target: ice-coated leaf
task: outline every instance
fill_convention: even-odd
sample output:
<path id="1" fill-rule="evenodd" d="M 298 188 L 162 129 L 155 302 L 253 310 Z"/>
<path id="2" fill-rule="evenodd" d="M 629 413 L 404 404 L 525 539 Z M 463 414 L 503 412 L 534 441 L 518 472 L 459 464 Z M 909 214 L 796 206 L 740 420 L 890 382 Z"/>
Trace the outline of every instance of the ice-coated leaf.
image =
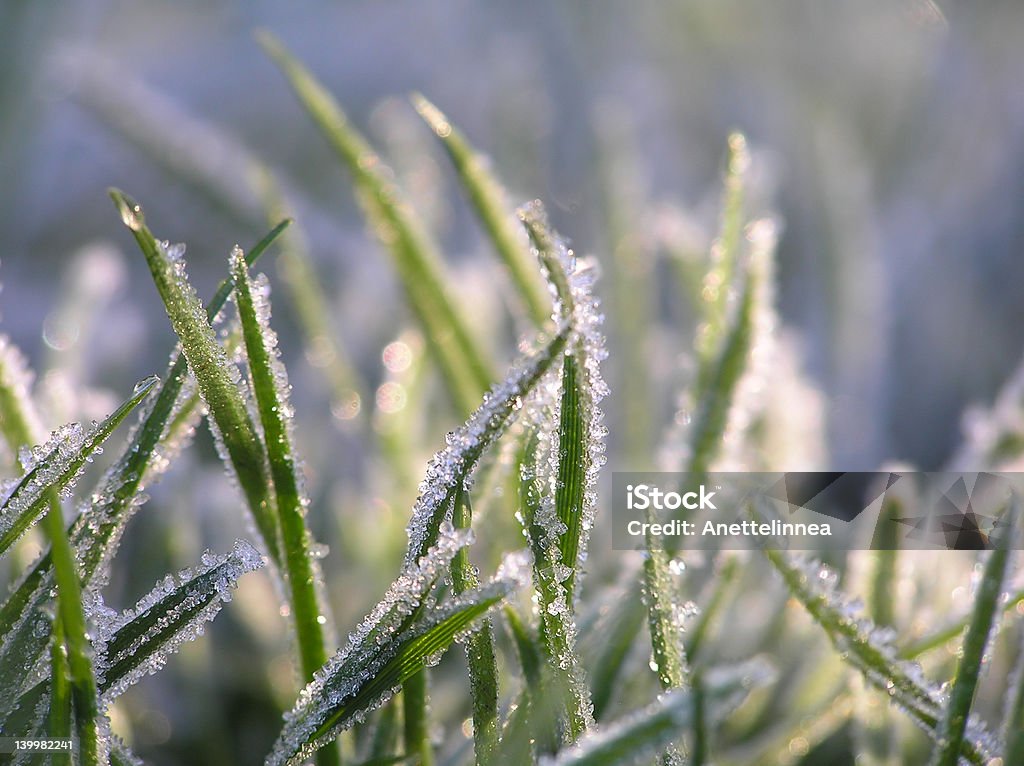
<path id="1" fill-rule="evenodd" d="M 844 661 L 860 671 L 869 684 L 887 694 L 891 702 L 901 709 L 933 739 L 938 739 L 938 725 L 947 701 L 943 692 L 926 680 L 919 665 L 899 659 L 890 629 L 879 628 L 860 614 L 858 609 L 835 590 L 836 574 L 820 563 L 793 559 L 781 551 L 765 548 L 765 554 L 782 577 L 791 595 L 799 601 L 826 633 Z M 977 725 L 970 725 L 961 746 L 960 757 L 977 766 L 989 763 L 992 748 L 988 736 L 982 733 Z"/>
<path id="2" fill-rule="evenodd" d="M 593 724 L 593 709 L 586 677 L 576 651 L 576 627 L 565 585 L 570 569 L 561 563 L 560 543 L 566 527 L 557 516 L 553 494 L 545 477 L 550 475 L 542 468 L 550 462 L 541 447 L 542 442 L 549 445 L 555 443 L 553 419 L 549 417 L 541 420 L 526 447 L 521 469 L 520 501 L 522 508 L 521 516 L 533 555 L 533 579 L 537 591 L 542 643 L 557 687 L 563 694 L 560 715 L 563 725 L 563 739 L 571 743 Z"/>
<path id="3" fill-rule="evenodd" d="M 315 671 L 327 661 L 324 632 L 328 610 L 322 592 L 323 580 L 318 561 L 309 553 L 314 544 L 304 517 L 309 501 L 304 489 L 301 468 L 295 456 L 292 430 L 293 412 L 288 395 L 290 384 L 277 347 L 277 337 L 270 324 L 269 286 L 262 275 L 255 280 L 250 278 L 242 250 L 236 247 L 231 255 L 230 272 L 236 287 L 236 297 L 252 382 L 274 486 L 284 554 L 283 566 L 296 632 L 303 681 L 309 682 Z"/>
<path id="4" fill-rule="evenodd" d="M 270 558 L 279 567 L 283 562 L 279 532 L 274 506 L 265 451 L 254 426 L 241 390 L 239 370 L 229 361 L 185 272 L 184 246 L 171 246 L 158 241 L 147 227 L 141 207 L 117 189 L 109 192 L 126 226 L 130 229 L 145 257 L 155 284 L 173 328 L 181 342 L 182 350 L 209 411 L 209 422 L 225 466 L 231 470 L 243 494 Z"/>
<path id="5" fill-rule="evenodd" d="M 224 604 L 231 599 L 231 591 L 241 576 L 262 566 L 263 560 L 257 550 L 247 542 L 238 539 L 230 553 L 220 557 L 206 552 L 199 567 L 181 571 L 175 576 L 168 576 L 129 610 L 118 613 L 104 606 L 99 598 L 86 608 L 96 631 L 98 685 L 105 701 L 110 702 L 139 679 L 162 668 L 168 658 L 184 643 L 202 635 L 206 624 L 213 620 Z"/>
<path id="6" fill-rule="evenodd" d="M 323 86 L 269 34 L 259 34 L 260 43 L 282 71 L 305 108 L 351 173 L 367 220 L 390 253 L 409 302 L 445 379 L 454 404 L 463 412 L 470 412 L 494 378 L 485 354 L 475 339 L 468 323 L 448 293 L 439 255 L 425 228 L 388 176 L 379 157 L 350 123 L 339 105 Z"/>
<path id="7" fill-rule="evenodd" d="M 540 327 L 548 314 L 546 297 L 535 274 L 534 267 L 525 241 L 515 224 L 502 186 L 489 169 L 487 159 L 475 151 L 461 133 L 437 107 L 420 94 L 412 96 L 414 106 L 441 141 L 456 171 L 463 190 L 481 222 L 495 250 L 507 269 L 530 318 Z"/>
<path id="8" fill-rule="evenodd" d="M 20 458 L 25 473 L 10 489 L 0 507 L 0 555 L 4 552 L 36 521 L 46 508 L 48 491 L 55 491 L 66 497 L 84 469 L 114 430 L 142 400 L 146 398 L 159 381 L 155 376 L 139 383 L 131 397 L 101 423 L 86 431 L 77 423 L 66 425 L 53 432 L 45 444 L 23 452 Z"/>
<path id="9" fill-rule="evenodd" d="M 522 583 L 518 567 L 500 570 L 496 577 L 481 587 L 438 603 L 428 595 L 444 568 L 449 565 L 456 552 L 471 540 L 468 532 L 447 527 L 439 535 L 438 544 L 416 563 L 406 567 L 381 601 L 350 637 L 347 645 L 318 671 L 314 679 L 301 693 L 295 706 L 285 717 L 285 726 L 266 762 L 268 766 L 300 763 L 346 728 L 360 721 L 394 694 L 402 682 L 435 662 L 455 638 L 465 634 L 475 621 Z"/>
<path id="10" fill-rule="evenodd" d="M 434 455 L 429 464 L 407 528 L 409 540 L 405 561 L 407 566 L 413 563 L 433 545 L 442 522 L 450 515 L 457 492 L 464 487 L 482 456 L 503 432 L 514 413 L 522 407 L 522 400 L 545 374 L 564 347 L 570 330 L 569 325 L 563 325 L 541 350 L 518 360 L 504 380 L 484 396 L 482 403 L 463 426 L 447 435 L 445 448 Z"/>
<path id="11" fill-rule="evenodd" d="M 593 525 L 596 502 L 596 486 L 600 470 L 605 461 L 605 442 L 607 430 L 599 403 L 609 393 L 600 371 L 601 362 L 607 357 L 606 342 L 601 328 L 604 318 L 594 291 L 596 272 L 593 262 L 577 258 L 560 237 L 549 228 L 543 206 L 535 201 L 519 209 L 519 216 L 525 227 L 548 283 L 556 317 L 569 322 L 573 330 L 564 359 L 560 384 L 561 398 L 559 404 L 535 394 L 535 407 L 558 409 L 558 450 L 547 450 L 547 462 L 537 480 L 548 485 L 547 489 L 539 488 L 541 495 L 552 494 L 558 519 L 564 530 L 559 533 L 559 564 L 569 569 L 564 579 L 568 606 L 572 611 L 578 591 L 578 580 L 586 560 L 589 532 Z"/>

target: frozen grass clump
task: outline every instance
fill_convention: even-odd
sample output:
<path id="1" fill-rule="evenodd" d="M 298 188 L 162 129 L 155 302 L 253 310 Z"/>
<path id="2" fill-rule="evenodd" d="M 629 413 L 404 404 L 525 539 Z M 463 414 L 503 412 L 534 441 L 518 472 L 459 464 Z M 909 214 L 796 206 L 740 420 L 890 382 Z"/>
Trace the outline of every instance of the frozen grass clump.
<path id="1" fill-rule="evenodd" d="M 260 754 L 267 764 L 422 764 L 841 763 L 860 753 L 878 763 L 1011 764 L 1024 759 L 1024 672 L 1020 621 L 1024 592 L 1014 555 L 1018 508 L 1008 507 L 993 551 L 947 553 L 941 571 L 914 555 L 888 551 L 833 554 L 826 563 L 773 550 L 755 554 L 688 550 L 652 537 L 636 556 L 607 551 L 606 463 L 623 457 L 623 443 L 677 471 L 800 469 L 824 466 L 821 394 L 800 370 L 798 343 L 782 330 L 774 299 L 775 249 L 782 222 L 750 201 L 750 168 L 759 160 L 740 133 L 729 136 L 717 234 L 661 228 L 658 268 L 676 277 L 664 288 L 687 307 L 691 323 L 648 328 L 621 305 L 606 316 L 597 258 L 579 256 L 553 229 L 540 201 L 513 208 L 488 163 L 440 110 L 420 95 L 412 101 L 443 150 L 493 256 L 473 294 L 385 163 L 328 92 L 280 44 L 265 34 L 261 41 L 351 177 L 369 231 L 387 255 L 408 309 L 391 326 L 377 374 L 350 363 L 345 345 L 362 327 L 338 327 L 296 222 L 278 215 L 295 207 L 292 192 L 246 150 L 194 120 L 172 136 L 165 119 L 117 120 L 118 99 L 105 100 L 96 110 L 207 196 L 277 223 L 252 249 L 233 248 L 223 261 L 225 279 L 205 306 L 189 276 L 185 248 L 157 237 L 139 204 L 115 189 L 111 197 L 143 256 L 176 341 L 165 370 L 122 392 L 125 401 L 101 422 L 42 427 L 51 420 L 22 353 L 0 335 L 0 425 L 8 471 L 0 496 L 0 549 L 13 584 L 0 606 L 0 726 L 7 737 L 73 739 L 76 764 L 134 763 L 154 747 L 136 734 L 135 699 L 179 722 L 247 685 L 250 706 L 271 712 Z M 975 418 L 961 461 L 1010 461 L 1019 456 L 1020 386 L 1013 383 L 989 413 Z M 628 369 L 630 403 L 615 399 L 604 380 L 620 361 L 673 357 L 684 349 L 689 359 L 671 397 L 643 399 L 646 369 Z M 286 311 L 272 312 L 271 277 L 250 273 L 261 255 L 281 247 Z M 202 171 L 210 134 L 244 167 L 230 183 Z M 228 501 L 198 498 L 223 513 L 191 517 L 178 510 L 206 480 L 227 488 Z M 150 583 L 139 549 L 169 573 L 120 610 L 122 580 Z M 204 423 L 221 466 L 212 477 L 190 448 Z M 310 422 L 306 388 L 319 377 L 328 393 L 327 415 Z M 621 442 L 606 424 L 640 408 L 665 415 L 633 424 Z M 331 446 L 351 438 L 364 462 L 356 480 Z M 206 552 L 205 534 L 247 530 L 225 553 Z M 500 323 L 472 322 L 475 300 L 502 306 Z M 159 544 L 127 524 L 141 514 L 168 538 Z M 87 98 L 104 92 L 104 68 L 89 70 Z M 155 691 L 169 677 L 182 699 L 173 702 Z M 139 110 L 160 103 L 132 83 Z M 621 254 L 616 268 L 635 268 L 637 253 Z M 650 219 L 624 217 L 619 224 L 644 230 Z M 190 545 L 198 543 L 193 558 L 165 566 Z M 217 760 L 224 740 L 196 759 Z M 706 254 L 689 253 L 691 241 L 709 242 Z M 232 746 L 235 719 L 220 721 Z M 180 160 L 193 134 L 196 157 Z"/>

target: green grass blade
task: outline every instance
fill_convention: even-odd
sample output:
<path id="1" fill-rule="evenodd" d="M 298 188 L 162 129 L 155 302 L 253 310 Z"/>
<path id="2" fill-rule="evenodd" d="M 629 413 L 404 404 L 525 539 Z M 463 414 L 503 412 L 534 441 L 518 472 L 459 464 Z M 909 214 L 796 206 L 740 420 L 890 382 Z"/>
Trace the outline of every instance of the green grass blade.
<path id="1" fill-rule="evenodd" d="M 666 554 L 656 539 L 648 535 L 646 553 L 643 564 L 643 599 L 647 609 L 649 633 L 652 647 L 652 665 L 664 690 L 683 688 L 688 684 L 688 670 L 683 643 L 681 619 L 676 610 L 677 599 L 674 594 Z"/>
<path id="2" fill-rule="evenodd" d="M 746 222 L 744 210 L 745 177 L 750 161 L 744 136 L 738 132 L 729 136 L 719 237 L 711 248 L 711 267 L 705 275 L 701 292 L 705 327 L 699 335 L 696 344 L 699 360 L 697 391 L 699 397 L 714 383 L 714 366 L 720 344 L 728 331 L 726 325 L 728 318 L 727 304 L 728 296 L 740 258 L 743 228 Z"/>
<path id="3" fill-rule="evenodd" d="M 509 605 L 503 611 L 512 636 L 523 675 L 528 687 L 533 690 L 538 690 L 541 680 L 543 657 L 535 635 L 522 620 L 516 610 Z"/>
<path id="4" fill-rule="evenodd" d="M 23 356 L 6 335 L 0 334 L 0 430 L 12 453 L 19 472 L 23 471 L 19 453 L 22 448 L 38 443 L 41 437 L 42 431 L 30 395 L 32 377 Z"/>
<path id="5" fill-rule="evenodd" d="M 264 436 L 277 503 L 277 508 L 284 549 L 284 571 L 293 612 L 303 681 L 310 682 L 315 671 L 327 661 L 323 627 L 326 620 L 325 607 L 317 591 L 322 579 L 310 551 L 312 540 L 305 521 L 305 509 L 309 502 L 300 489 L 299 467 L 294 456 L 293 438 L 290 432 L 287 373 L 280 359 L 275 335 L 269 324 L 270 307 L 268 298 L 255 289 L 240 249 L 236 248 L 231 257 L 231 274 L 236 287 L 236 297 L 254 391 Z"/>
<path id="6" fill-rule="evenodd" d="M 185 440 L 191 426 L 188 417 L 195 414 L 196 398 L 188 395 L 186 360 L 176 351 L 156 395 L 143 413 L 126 446 L 102 479 L 93 495 L 95 499 L 72 523 L 69 534 L 80 568 L 83 583 L 95 588 L 100 585 L 128 520 L 141 503 L 141 494 L 149 481 L 165 469 Z M 0 714 L 8 702 L 16 697 L 24 678 L 13 669 L 32 667 L 44 650 L 49 637 L 49 623 L 30 619 L 31 615 L 38 614 L 49 600 L 53 583 L 51 559 L 47 552 L 22 579 L 0 609 L 0 636 L 7 637 L 0 644 L 0 668 L 12 669 L 11 673 L 0 672 Z M 251 264 L 262 256 L 289 223 L 284 220 L 250 250 L 247 259 Z M 224 281 L 207 307 L 207 316 L 210 321 L 220 312 L 230 292 L 231 282 Z"/>
<path id="7" fill-rule="evenodd" d="M 113 615 L 102 609 L 96 609 L 94 618 L 99 625 L 97 666 L 100 670 L 99 688 L 106 702 L 111 701 L 147 674 L 156 672 L 181 645 L 201 635 L 206 623 L 211 622 L 231 596 L 230 592 L 242 575 L 255 570 L 263 565 L 261 555 L 250 545 L 240 539 L 228 555 L 217 557 L 207 552 L 200 567 L 183 571 L 174 578 L 167 578 L 129 610 Z"/>
<path id="8" fill-rule="evenodd" d="M 496 580 L 481 588 L 426 610 L 417 609 L 400 629 L 374 639 L 372 632 L 354 635 L 348 646 L 328 663 L 301 695 L 297 707 L 286 716 L 286 724 L 266 762 L 267 766 L 299 763 L 390 697 L 396 687 L 421 672 L 428 660 L 447 648 L 453 639 L 505 598 L 513 587 L 513 581 Z"/>
<path id="9" fill-rule="evenodd" d="M 427 469 L 427 477 L 438 477 L 439 481 L 431 482 L 430 491 L 424 493 L 416 502 L 408 528 L 409 542 L 405 562 L 411 565 L 433 545 L 444 517 L 451 508 L 457 494 L 484 454 L 503 432 L 508 423 L 518 410 L 524 397 L 533 389 L 558 357 L 565 346 L 570 329 L 566 324 L 537 353 L 518 359 L 503 382 L 492 389 L 464 426 L 452 433 L 447 440 L 448 446 L 433 457 Z"/>
<path id="10" fill-rule="evenodd" d="M 649 707 L 623 721 L 617 722 L 599 733 L 588 735 L 580 743 L 561 754 L 554 761 L 552 766 L 622 766 L 644 762 L 680 735 L 689 724 L 692 713 L 692 698 L 686 691 L 674 691 L 665 695 Z"/>
<path id="11" fill-rule="evenodd" d="M 825 632 L 845 662 L 860 671 L 868 683 L 888 695 L 889 699 L 915 721 L 934 739 L 938 740 L 938 727 L 942 712 L 938 690 L 928 687 L 921 674 L 919 667 L 897 659 L 896 650 L 866 618 L 856 619 L 848 615 L 852 610 L 832 591 L 820 584 L 830 580 L 827 570 L 809 563 L 805 566 L 796 565 L 782 551 L 765 549 L 766 556 L 782 577 L 792 596 L 798 600 Z M 966 739 L 961 744 L 960 755 L 975 766 L 982 766 L 988 762 L 989 756 L 983 743 Z M 821 572 L 827 572 L 823 580 Z"/>
<path id="12" fill-rule="evenodd" d="M 720 351 L 707 367 L 709 371 L 707 385 L 698 388 L 704 392 L 699 396 L 697 413 L 690 438 L 690 455 L 687 468 L 689 475 L 700 476 L 706 474 L 720 450 L 736 388 L 746 369 L 752 344 L 756 297 L 758 293 L 758 280 L 764 278 L 751 264 L 734 318 L 729 326 Z M 669 550 L 670 555 L 675 551 Z"/>
<path id="13" fill-rule="evenodd" d="M 543 205 L 537 200 L 521 207 L 517 212 L 544 271 L 550 289 L 558 300 L 553 310 L 561 317 L 567 319 L 572 316 L 574 309 L 574 298 L 569 279 L 573 266 L 570 261 L 572 255 L 550 230 Z"/>
<path id="14" fill-rule="evenodd" d="M 729 557 L 717 573 L 714 586 L 711 595 L 701 607 L 699 614 L 695 618 L 693 626 L 687 632 L 684 642 L 686 655 L 693 663 L 700 656 L 710 628 L 726 603 L 726 596 L 740 570 L 738 557 Z"/>
<path id="15" fill-rule="evenodd" d="M 989 555 L 976 596 L 949 698 L 937 730 L 937 742 L 932 761 L 935 766 L 957 766 L 962 752 L 969 722 L 969 717 L 985 654 L 998 612 L 998 603 L 1002 595 L 1002 589 L 1014 545 L 1019 507 L 1014 497 L 992 537 L 994 548 Z"/>
<path id="16" fill-rule="evenodd" d="M 66 646 L 60 620 L 55 619 L 51 647 L 50 702 L 47 736 L 51 738 L 63 739 L 71 737 L 72 702 L 70 673 Z M 71 764 L 71 753 L 55 753 L 54 762 L 61 764 Z"/>
<path id="17" fill-rule="evenodd" d="M 211 327 L 193 289 L 185 277 L 181 263 L 172 259 L 163 245 L 156 240 L 146 225 L 141 208 L 117 189 L 109 193 L 143 253 L 173 328 L 181 342 L 182 350 L 210 412 L 210 418 L 244 495 L 267 552 L 280 569 L 284 566 L 281 544 L 264 451 L 236 382 L 237 370 L 230 364 Z"/>
<path id="18" fill-rule="evenodd" d="M 159 380 L 153 377 L 140 382 L 132 396 L 100 424 L 85 433 L 76 423 L 57 430 L 47 444 L 34 450 L 29 469 L 0 507 L 0 556 L 43 514 L 47 504 L 47 496 L 50 491 L 61 493 L 70 488 L 84 469 L 91 457 L 110 436 L 118 425 L 147 397 Z"/>
<path id="19" fill-rule="evenodd" d="M 9 713 L 0 717 L 0 724 L 5 736 L 32 737 L 45 730 L 48 720 L 50 696 L 49 681 L 45 681 L 37 684 L 16 700 Z"/>
<path id="20" fill-rule="evenodd" d="M 524 446 L 520 500 L 525 528 L 534 557 L 533 578 L 537 593 L 542 643 L 547 657 L 547 664 L 556 684 L 563 693 L 565 740 L 573 743 L 593 722 L 589 688 L 576 649 L 576 629 L 564 584 L 569 569 L 560 561 L 560 541 L 564 528 L 556 514 L 553 500 L 548 493 L 543 465 L 546 461 L 538 448 L 540 441 L 535 435 Z"/>
<path id="21" fill-rule="evenodd" d="M 1012 676 L 1006 700 L 1006 708 L 1002 728 L 1004 762 L 1008 764 L 1015 763 L 1024 763 L 1024 640 L 1021 640 L 1018 650 L 1018 657 L 1016 667 Z"/>
<path id="22" fill-rule="evenodd" d="M 559 432 L 559 460 L 555 498 L 555 507 L 559 520 L 567 528 L 560 538 L 560 559 L 573 570 L 564 583 L 567 593 L 567 602 L 572 609 L 581 538 L 583 531 L 585 482 L 587 469 L 586 436 L 586 414 L 584 410 L 585 396 L 580 388 L 577 359 L 574 354 L 566 353 L 563 361 Z"/>
<path id="23" fill-rule="evenodd" d="M 588 531 L 592 525 L 595 500 L 594 489 L 600 467 L 604 464 L 604 439 L 606 432 L 598 403 L 608 391 L 598 367 L 607 354 L 601 327 L 603 317 L 593 293 L 594 275 L 549 227 L 543 207 L 538 201 L 520 208 L 519 214 L 542 266 L 549 288 L 555 297 L 555 314 L 570 322 L 574 330 L 563 365 L 559 411 L 558 450 L 552 457 L 551 471 L 554 480 L 555 512 L 564 530 L 559 535 L 560 563 L 570 569 L 565 584 L 568 606 L 572 611 L 578 588 L 578 577 L 585 560 Z"/>
<path id="24" fill-rule="evenodd" d="M 608 617 L 604 629 L 601 633 L 602 639 L 598 653 L 592 664 L 592 695 L 595 719 L 600 721 L 604 720 L 611 702 L 620 687 L 619 680 L 624 665 L 630 653 L 637 635 L 642 629 L 646 612 L 643 602 L 631 591 L 627 591 Z"/>
<path id="25" fill-rule="evenodd" d="M 493 379 L 490 365 L 464 319 L 447 293 L 437 250 L 413 212 L 400 199 L 399 193 L 382 170 L 380 160 L 366 141 L 350 124 L 337 102 L 270 34 L 261 33 L 258 40 L 284 74 L 301 102 L 352 174 L 367 219 L 390 252 L 411 307 L 424 333 L 444 377 L 454 404 L 462 412 L 470 412 Z"/>
<path id="26" fill-rule="evenodd" d="M 59 499 L 55 490 L 49 490 L 47 494 L 49 503 L 44 526 L 50 543 L 57 589 L 57 612 L 62 628 L 68 659 L 68 664 L 79 745 L 79 761 L 84 766 L 97 766 L 106 762 L 103 739 L 99 731 L 100 710 L 96 683 L 81 596 L 80 576 L 77 570 L 73 552 L 67 537 Z"/>
<path id="27" fill-rule="evenodd" d="M 462 189 L 483 226 L 495 250 L 508 270 L 528 315 L 538 327 L 550 316 L 549 300 L 536 276 L 533 260 L 510 213 L 504 189 L 489 169 L 487 160 L 473 149 L 461 132 L 453 126 L 439 109 L 420 94 L 413 94 L 412 99 L 414 106 L 442 143 L 457 173 Z"/>
<path id="28" fill-rule="evenodd" d="M 466 640 L 466 645 L 472 713 L 475 761 L 478 766 L 484 766 L 493 762 L 498 736 L 498 690 L 497 667 L 492 624 L 486 617 Z M 451 576 L 453 594 L 458 595 L 479 586 L 478 575 L 469 560 L 468 551 L 464 548 L 458 551 L 452 563 Z M 470 529 L 472 522 L 472 510 L 468 493 L 463 491 L 456 496 L 452 525 L 457 529 Z"/>
<path id="29" fill-rule="evenodd" d="M 429 692 L 428 688 L 429 680 L 426 670 L 422 667 L 402 681 L 403 727 L 403 740 L 406 753 L 410 754 L 420 766 L 432 766 L 434 762 L 433 746 L 429 730 Z"/>
<path id="30" fill-rule="evenodd" d="M 943 646 L 961 634 L 967 627 L 970 618 L 969 614 L 908 644 L 899 650 L 899 659 L 913 660 L 933 650 Z M 1024 603 L 1024 589 L 1018 589 L 1008 594 L 1006 599 L 1001 605 L 1001 609 L 1004 615 L 1011 614 Z"/>

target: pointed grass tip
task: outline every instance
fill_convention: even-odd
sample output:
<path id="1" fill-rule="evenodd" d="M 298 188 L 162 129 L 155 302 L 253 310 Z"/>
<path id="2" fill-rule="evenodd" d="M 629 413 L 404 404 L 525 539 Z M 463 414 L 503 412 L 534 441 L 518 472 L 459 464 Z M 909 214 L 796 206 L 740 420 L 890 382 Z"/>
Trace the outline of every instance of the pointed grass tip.
<path id="1" fill-rule="evenodd" d="M 141 206 L 122 191 L 116 188 L 110 188 L 108 192 L 118 210 L 125 225 L 133 231 L 138 231 L 145 225 L 145 218 Z"/>

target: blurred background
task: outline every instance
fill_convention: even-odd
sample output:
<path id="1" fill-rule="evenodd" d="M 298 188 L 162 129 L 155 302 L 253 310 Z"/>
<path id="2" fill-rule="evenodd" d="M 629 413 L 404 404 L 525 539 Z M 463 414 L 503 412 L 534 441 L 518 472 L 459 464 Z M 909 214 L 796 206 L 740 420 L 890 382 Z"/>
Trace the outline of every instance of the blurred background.
<path id="1" fill-rule="evenodd" d="M 408 102 L 410 92 L 423 92 L 489 157 L 513 204 L 542 198 L 557 229 L 601 265 L 611 347 L 608 365 L 611 470 L 649 467 L 686 371 L 692 315 L 671 285 L 672 265 L 706 251 L 716 231 L 727 135 L 742 130 L 753 154 L 749 208 L 780 222 L 776 292 L 785 335 L 814 390 L 789 402 L 794 420 L 821 407 L 823 448 L 805 468 L 869 470 L 894 459 L 937 470 L 954 455 L 966 407 L 993 401 L 1024 350 L 1024 3 L 899 0 L 884 2 L 533 2 L 174 2 L 94 0 L 48 4 L 9 0 L 0 5 L 0 325 L 41 374 L 36 389 L 53 422 L 101 417 L 142 377 L 162 370 L 174 339 L 144 265 L 104 191 L 115 184 L 140 201 L 157 236 L 187 243 L 190 274 L 204 299 L 225 274 L 229 248 L 254 244 L 268 228 L 253 173 L 275 176 L 306 239 L 311 265 L 331 310 L 321 330 L 345 359 L 346 381 L 331 380 L 322 348 L 298 341 L 302 298 L 270 256 L 263 265 L 274 285 L 275 321 L 293 383 L 298 433 L 317 509 L 310 522 L 346 564 L 350 586 L 361 560 L 394 559 L 404 542 L 370 534 L 385 508 L 395 531 L 403 527 L 425 459 L 460 419 L 442 403 L 433 374 L 417 365 L 421 349 L 388 260 L 362 221 L 347 175 L 259 46 L 253 31 L 268 28 L 331 90 L 385 159 L 440 243 L 455 295 L 502 367 L 530 325 L 505 309 L 500 271 L 433 135 Z M 203 430 L 168 480 L 129 534 L 108 599 L 121 607 L 166 570 L 187 564 L 207 545 L 224 547 L 238 530 L 221 520 L 237 506 Z M 278 713 L 262 691 L 247 690 L 245 642 L 285 640 L 273 619 L 262 627 L 223 639 L 230 652 L 202 643 L 185 650 L 197 669 L 223 663 L 207 680 L 217 697 L 177 712 L 172 728 L 179 758 L 193 740 L 224 756 L 239 745 L 208 733 L 233 715 L 233 693 L 253 733 L 247 761 L 255 761 L 277 730 Z M 131 715 L 139 752 L 148 756 L 171 739 L 172 723 L 161 705 L 139 704 Z M 391 578 L 392 567 L 367 574 L 356 598 L 332 591 L 339 626 L 352 625 Z M 420 440 L 388 445 L 383 417 L 398 413 Z M 282 699 L 290 693 L 288 658 L 265 669 Z M 274 601 L 269 582 L 239 592 L 251 602 Z M 380 472 L 381 461 L 408 467 L 408 477 Z M 173 696 L 176 674 L 151 682 Z M 197 524 L 170 524 L 182 514 Z"/>

